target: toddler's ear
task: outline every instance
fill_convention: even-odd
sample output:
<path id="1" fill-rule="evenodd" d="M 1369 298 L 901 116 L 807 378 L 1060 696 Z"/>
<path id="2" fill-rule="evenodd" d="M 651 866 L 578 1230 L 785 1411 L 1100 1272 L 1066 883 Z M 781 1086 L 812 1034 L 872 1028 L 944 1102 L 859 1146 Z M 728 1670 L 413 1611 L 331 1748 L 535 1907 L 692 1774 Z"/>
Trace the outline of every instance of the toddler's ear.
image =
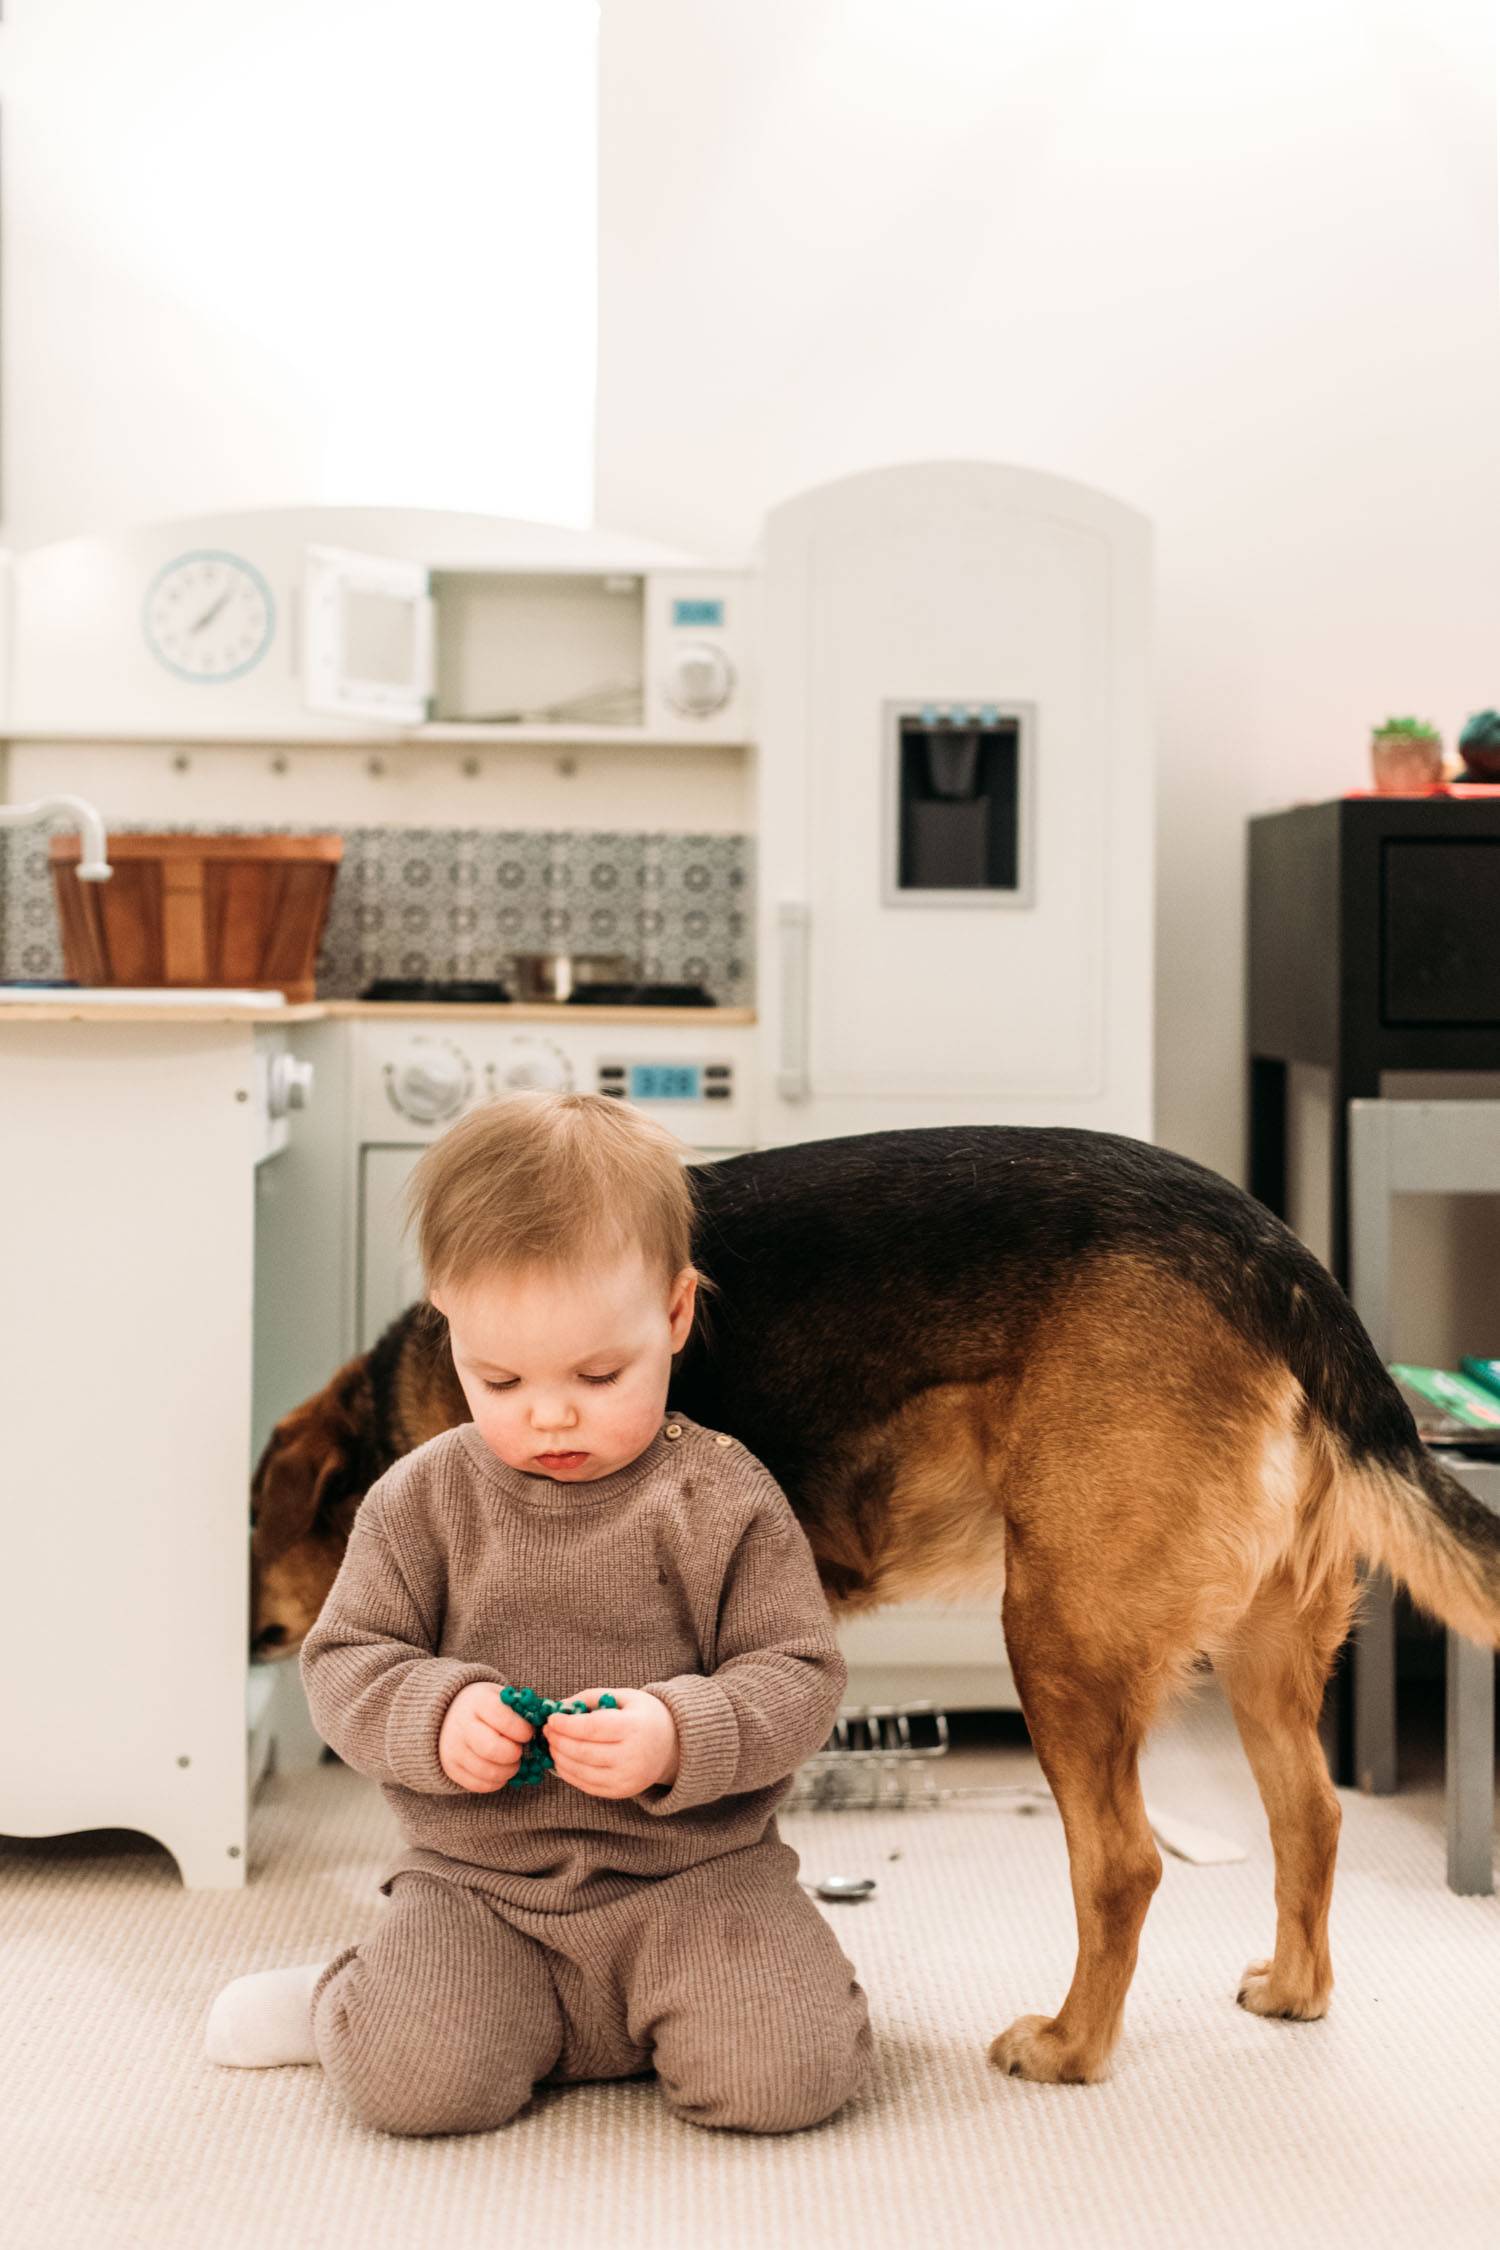
<path id="1" fill-rule="evenodd" d="M 692 1323 L 699 1278 L 695 1268 L 690 1266 L 683 1269 L 673 1282 L 669 1304 L 669 1320 L 670 1338 L 673 1349 L 679 1349 L 685 1341 Z"/>

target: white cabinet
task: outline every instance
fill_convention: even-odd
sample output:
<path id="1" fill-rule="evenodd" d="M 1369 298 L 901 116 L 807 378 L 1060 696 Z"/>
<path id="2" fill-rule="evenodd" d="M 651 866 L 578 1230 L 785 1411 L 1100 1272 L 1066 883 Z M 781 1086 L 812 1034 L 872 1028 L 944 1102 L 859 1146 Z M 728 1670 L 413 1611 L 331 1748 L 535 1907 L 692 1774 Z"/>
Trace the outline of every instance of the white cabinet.
<path id="1" fill-rule="evenodd" d="M 0 1092 L 7 1177 L 0 1326 L 0 1416 L 6 1463 L 0 1498 L 9 1600 L 0 1657 L 0 1701 L 9 1717 L 0 1758 L 0 1833 L 33 1837 L 120 1826 L 163 1842 L 190 1888 L 234 1888 L 245 1883 L 249 1793 L 266 1754 L 267 1722 L 248 1663 L 248 1560 L 258 1179 L 296 1162 L 298 1116 L 288 1145 L 267 1130 L 262 1091 L 298 1036 L 181 1009 L 174 1020 L 55 1021 L 17 1009 L 0 1015 Z M 284 1376 L 296 1397 L 328 1353 L 321 1333 Z"/>

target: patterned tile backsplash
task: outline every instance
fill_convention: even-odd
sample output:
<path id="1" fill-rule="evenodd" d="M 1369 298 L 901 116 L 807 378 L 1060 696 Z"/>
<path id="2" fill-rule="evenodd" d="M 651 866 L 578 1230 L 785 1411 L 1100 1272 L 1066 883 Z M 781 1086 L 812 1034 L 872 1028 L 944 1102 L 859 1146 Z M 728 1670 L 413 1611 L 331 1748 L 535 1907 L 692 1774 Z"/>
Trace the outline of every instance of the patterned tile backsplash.
<path id="1" fill-rule="evenodd" d="M 638 960 L 643 979 L 703 983 L 722 1005 L 750 1005 L 754 997 L 753 839 L 745 835 L 571 830 L 521 831 L 371 827 L 348 829 L 318 963 L 318 992 L 325 998 L 354 998 L 374 979 L 495 977 L 507 952 L 557 949 L 623 953 Z M 65 976 L 44 827 L 0 832 L 0 973 L 8 979 Z M 112 833 L 169 832 L 168 824 L 111 822 Z M 217 833 L 287 833 L 247 826 L 218 828 Z"/>

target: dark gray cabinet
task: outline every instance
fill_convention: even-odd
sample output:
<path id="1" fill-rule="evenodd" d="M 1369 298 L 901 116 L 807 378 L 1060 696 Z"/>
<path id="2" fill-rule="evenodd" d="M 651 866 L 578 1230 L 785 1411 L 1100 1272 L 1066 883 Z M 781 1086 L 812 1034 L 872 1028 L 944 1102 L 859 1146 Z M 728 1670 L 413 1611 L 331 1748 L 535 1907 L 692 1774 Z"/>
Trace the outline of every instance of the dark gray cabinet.
<path id="1" fill-rule="evenodd" d="M 1351 797 L 1256 817 L 1249 827 L 1248 942 L 1249 1186 L 1278 1215 L 1286 1216 L 1286 1076 L 1292 1061 L 1320 1065 L 1331 1074 L 1330 1263 L 1341 1283 L 1348 1280 L 1347 1103 L 1379 1095 L 1382 1071 L 1500 1071 L 1500 790 L 1415 798 Z"/>

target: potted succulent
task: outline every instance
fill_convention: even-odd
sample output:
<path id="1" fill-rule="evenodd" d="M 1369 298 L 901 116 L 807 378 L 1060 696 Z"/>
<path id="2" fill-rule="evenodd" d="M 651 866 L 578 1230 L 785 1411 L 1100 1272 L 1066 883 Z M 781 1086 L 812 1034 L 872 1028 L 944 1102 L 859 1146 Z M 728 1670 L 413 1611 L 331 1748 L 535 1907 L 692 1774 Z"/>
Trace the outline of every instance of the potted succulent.
<path id="1" fill-rule="evenodd" d="M 1443 775 L 1442 740 L 1437 728 L 1411 717 L 1392 717 L 1372 732 L 1371 751 L 1374 783 L 1377 793 L 1400 794 L 1426 789 L 1441 782 Z"/>
<path id="2" fill-rule="evenodd" d="M 1458 744 L 1466 769 L 1462 778 L 1491 783 L 1500 782 L 1500 712 L 1488 709 L 1472 714 L 1463 728 Z"/>

